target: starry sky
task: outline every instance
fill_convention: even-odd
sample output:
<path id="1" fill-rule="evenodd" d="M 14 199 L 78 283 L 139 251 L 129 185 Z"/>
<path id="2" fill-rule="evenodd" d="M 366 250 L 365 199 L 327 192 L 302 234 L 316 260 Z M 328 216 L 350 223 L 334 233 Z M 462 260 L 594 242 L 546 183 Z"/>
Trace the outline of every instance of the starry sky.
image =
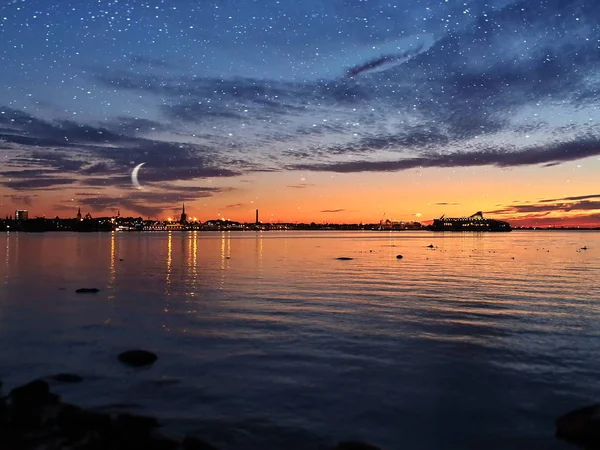
<path id="1" fill-rule="evenodd" d="M 205 220 L 219 217 L 251 222 L 258 207 L 262 221 L 377 222 L 382 218 L 426 221 L 438 216 L 465 216 L 482 209 L 487 216 L 510 220 L 517 225 L 600 225 L 600 3 L 596 0 L 400 0 L 303 0 L 195 0 L 1 0 L 0 11 L 0 214 L 12 214 L 15 209 L 29 209 L 30 216 L 73 217 L 79 208 L 96 216 L 116 214 L 163 219 L 179 211 L 183 201 L 190 216 Z M 139 188 L 132 183 L 131 170 L 140 163 Z"/>

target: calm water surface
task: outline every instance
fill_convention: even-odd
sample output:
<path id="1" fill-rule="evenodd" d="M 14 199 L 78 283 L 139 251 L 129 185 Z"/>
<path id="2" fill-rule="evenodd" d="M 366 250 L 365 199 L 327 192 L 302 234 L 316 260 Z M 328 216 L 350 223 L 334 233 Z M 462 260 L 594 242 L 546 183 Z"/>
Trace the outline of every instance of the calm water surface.
<path id="1" fill-rule="evenodd" d="M 434 234 L 427 232 L 363 232 L 173 233 L 71 234 L 1 234 L 0 245 L 7 253 L 0 263 L 0 376 L 7 389 L 33 378 L 60 372 L 77 372 L 86 378 L 82 384 L 54 388 L 68 400 L 91 407 L 121 409 L 158 415 L 172 434 L 194 433 L 225 449 L 310 449 L 342 439 L 362 439 L 387 449 L 569 449 L 553 437 L 555 417 L 569 409 L 600 399 L 600 232 L 515 232 L 504 234 Z M 134 371 L 120 366 L 116 354 L 132 347 L 156 351 L 160 360 L 149 370 Z M 98 287 L 102 291 L 94 295 L 74 294 L 79 287 Z"/>

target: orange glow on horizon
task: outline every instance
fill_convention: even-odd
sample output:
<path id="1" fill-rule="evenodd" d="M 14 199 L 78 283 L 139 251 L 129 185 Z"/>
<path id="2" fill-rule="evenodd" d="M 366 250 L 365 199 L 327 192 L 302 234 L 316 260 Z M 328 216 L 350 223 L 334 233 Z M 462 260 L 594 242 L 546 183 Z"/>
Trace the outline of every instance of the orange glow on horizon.
<path id="1" fill-rule="evenodd" d="M 533 166 L 504 169 L 489 167 L 414 170 L 392 173 L 357 173 L 351 174 L 283 172 L 265 173 L 237 178 L 216 178 L 209 180 L 210 186 L 220 191 L 208 197 L 200 197 L 195 200 L 185 199 L 186 212 L 193 214 L 193 221 L 204 221 L 222 218 L 245 223 L 255 223 L 255 210 L 259 210 L 261 223 L 378 223 L 383 220 L 429 223 L 443 215 L 450 217 L 466 217 L 481 209 L 485 217 L 508 221 L 515 227 L 541 226 L 600 227 L 600 193 L 596 199 L 567 200 L 571 198 L 596 196 L 597 178 L 600 162 L 597 158 L 543 168 Z M 37 191 L 38 195 L 30 205 L 19 204 L 11 197 L 5 197 L 2 208 L 5 215 L 14 215 L 14 211 L 27 206 L 31 217 L 76 217 L 79 200 L 75 188 L 66 188 L 63 192 L 51 191 Z M 118 206 L 122 217 L 129 216 L 156 219 L 164 216 L 165 209 L 173 213 L 179 206 L 179 202 L 154 208 L 152 204 L 139 201 L 140 210 L 112 204 L 110 210 L 99 207 L 82 210 L 82 214 L 91 213 L 93 217 L 113 216 Z M 111 198 L 128 198 L 129 190 L 106 187 L 102 195 Z M 203 187 L 209 183 L 205 180 L 175 184 L 184 188 Z M 152 185 L 146 185 L 146 191 L 152 191 Z M 68 204 L 65 198 L 76 199 Z M 156 187 L 154 193 L 165 188 Z M 130 195 L 135 198 L 133 186 Z M 129 199 L 128 205 L 135 202 Z"/>

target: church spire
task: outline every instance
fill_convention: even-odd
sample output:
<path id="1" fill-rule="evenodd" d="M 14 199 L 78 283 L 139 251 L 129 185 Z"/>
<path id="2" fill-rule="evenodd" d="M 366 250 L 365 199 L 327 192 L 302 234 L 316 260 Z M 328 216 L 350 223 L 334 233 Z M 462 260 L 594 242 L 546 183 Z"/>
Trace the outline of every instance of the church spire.
<path id="1" fill-rule="evenodd" d="M 182 207 L 182 211 L 180 219 L 180 223 L 184 224 L 185 223 L 187 222 L 187 215 L 185 211 L 185 205 L 183 202 Z"/>

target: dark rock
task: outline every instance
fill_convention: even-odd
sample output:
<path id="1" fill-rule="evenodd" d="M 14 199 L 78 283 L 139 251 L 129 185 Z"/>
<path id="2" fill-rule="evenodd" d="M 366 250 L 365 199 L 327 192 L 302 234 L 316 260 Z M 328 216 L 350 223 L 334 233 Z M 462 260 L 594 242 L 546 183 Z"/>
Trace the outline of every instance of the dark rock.
<path id="1" fill-rule="evenodd" d="M 396 257 L 397 259 L 401 259 L 404 257 L 401 255 L 397 255 Z"/>
<path id="2" fill-rule="evenodd" d="M 179 442 L 165 437 L 160 436 L 158 437 L 153 437 L 148 440 L 145 444 L 144 450 L 179 450 L 180 446 Z"/>
<path id="3" fill-rule="evenodd" d="M 122 258 L 120 258 L 119 261 L 121 261 L 121 262 L 125 260 Z"/>
<path id="4" fill-rule="evenodd" d="M 600 404 L 594 404 L 568 413 L 560 417 L 556 421 L 556 437 L 571 443 L 582 446 L 589 449 L 600 449 Z"/>
<path id="5" fill-rule="evenodd" d="M 159 427 L 159 423 L 154 417 L 128 414 L 129 413 L 124 413 L 118 415 L 114 422 L 115 429 L 125 432 L 129 434 L 148 435 L 155 429 Z"/>
<path id="6" fill-rule="evenodd" d="M 67 404 L 62 404 L 57 416 L 56 422 L 60 429 L 70 434 L 82 430 L 91 430 L 101 432 L 105 432 L 111 428 L 111 419 L 110 415 L 91 411 L 87 411 L 73 405 Z"/>
<path id="7" fill-rule="evenodd" d="M 426 247 L 428 248 L 434 248 L 434 246 L 435 245 L 431 244 Z"/>
<path id="8" fill-rule="evenodd" d="M 182 443 L 182 450 L 217 450 L 217 448 L 199 439 L 191 437 L 186 437 Z"/>
<path id="9" fill-rule="evenodd" d="M 36 380 L 22 386 L 14 388 L 9 394 L 9 396 L 11 407 L 35 408 L 47 405 L 54 405 L 58 403 L 59 399 L 57 395 L 50 393 L 48 383 L 42 380 Z"/>
<path id="10" fill-rule="evenodd" d="M 361 442 L 355 441 L 344 441 L 346 442 L 341 442 L 335 447 L 331 450 L 380 450 L 380 448 L 373 445 Z"/>
<path id="11" fill-rule="evenodd" d="M 344 261 L 353 260 L 353 258 L 349 257 L 339 257 L 335 259 L 338 259 L 336 260 Z"/>
<path id="12" fill-rule="evenodd" d="M 52 380 L 63 383 L 78 383 L 84 380 L 83 379 L 82 377 L 78 375 L 69 373 L 61 373 L 59 374 L 53 375 L 49 377 Z"/>
<path id="13" fill-rule="evenodd" d="M 77 293 L 96 293 L 100 291 L 99 289 L 95 288 L 81 288 L 74 291 Z"/>
<path id="14" fill-rule="evenodd" d="M 151 352 L 143 350 L 131 350 L 121 353 L 118 357 L 119 361 L 124 364 L 129 365 L 135 367 L 140 367 L 153 364 L 157 359 L 157 355 Z"/>
<path id="15" fill-rule="evenodd" d="M 13 389 L 9 394 L 5 412 L 6 422 L 11 428 L 15 428 L 29 430 L 34 430 L 42 426 L 46 421 L 46 416 L 45 407 L 56 404 L 60 401 L 58 396 L 49 392 L 49 387 L 47 383 L 41 380 L 36 380 L 25 385 Z"/>
<path id="16" fill-rule="evenodd" d="M 13 389 L 7 397 L 0 397 L 0 449 L 47 450 L 69 449 L 74 450 L 182 450 L 217 450 L 207 443 L 195 438 L 186 438 L 183 443 L 163 436 L 157 431 L 160 423 L 153 417 L 122 413 L 113 419 L 110 414 L 86 410 L 70 404 L 60 403 L 59 397 L 50 392 L 48 382 L 37 380 L 23 386 Z M 60 374 L 51 378 L 75 379 L 77 375 L 67 374 Z"/>

